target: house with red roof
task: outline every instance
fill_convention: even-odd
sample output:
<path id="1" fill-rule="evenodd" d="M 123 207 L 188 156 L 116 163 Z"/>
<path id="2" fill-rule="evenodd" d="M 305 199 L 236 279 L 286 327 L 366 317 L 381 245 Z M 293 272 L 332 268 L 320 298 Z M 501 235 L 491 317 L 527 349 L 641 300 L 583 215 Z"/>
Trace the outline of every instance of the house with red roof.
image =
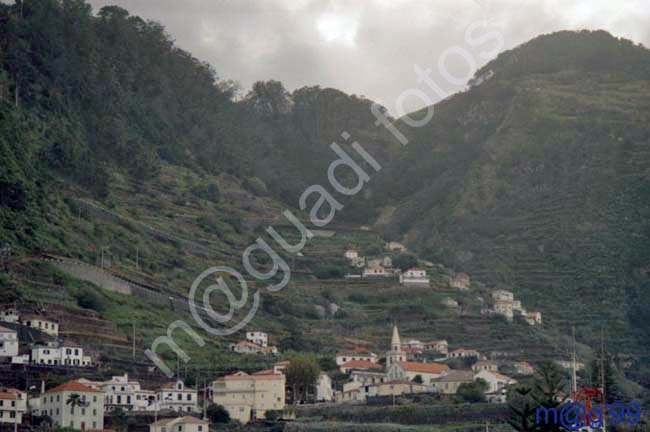
<path id="1" fill-rule="evenodd" d="M 378 359 L 377 355 L 369 350 L 365 348 L 353 348 L 355 349 L 340 351 L 336 353 L 336 365 L 340 366 L 350 361 L 365 361 L 370 362 L 377 363 Z"/>
<path id="2" fill-rule="evenodd" d="M 27 394 L 26 393 L 14 388 L 0 388 L 0 424 L 22 424 L 22 419 L 23 415 L 26 411 Z"/>
<path id="3" fill-rule="evenodd" d="M 79 430 L 102 430 L 104 426 L 104 393 L 99 390 L 75 381 L 70 381 L 45 391 L 41 396 L 40 405 L 40 414 L 49 416 L 52 420 L 54 426 Z"/>
<path id="4" fill-rule="evenodd" d="M 363 360 L 351 360 L 339 366 L 339 369 L 341 372 L 346 374 L 354 370 L 383 370 L 383 366 L 375 362 Z"/>

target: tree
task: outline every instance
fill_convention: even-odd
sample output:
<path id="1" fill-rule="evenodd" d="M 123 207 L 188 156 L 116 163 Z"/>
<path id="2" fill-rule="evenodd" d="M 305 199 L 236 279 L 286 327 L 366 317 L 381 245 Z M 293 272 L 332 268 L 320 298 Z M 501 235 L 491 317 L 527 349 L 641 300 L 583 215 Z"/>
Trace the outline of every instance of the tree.
<path id="1" fill-rule="evenodd" d="M 265 419 L 271 421 L 276 421 L 282 418 L 282 411 L 280 410 L 267 410 L 265 413 Z"/>
<path id="2" fill-rule="evenodd" d="M 206 412 L 209 419 L 211 423 L 215 424 L 216 423 L 230 423 L 230 417 L 229 413 L 223 406 L 216 404 L 212 403 L 207 407 Z"/>
<path id="3" fill-rule="evenodd" d="M 535 431 L 554 432 L 565 431 L 560 422 L 546 422 L 542 424 L 537 424 L 536 414 L 538 409 L 555 410 L 559 413 L 566 397 L 561 397 L 565 390 L 565 380 L 560 370 L 552 362 L 544 362 L 536 372 L 533 387 L 522 387 L 514 389 L 510 394 L 509 402 L 510 416 L 507 421 L 515 430 L 524 432 Z"/>
<path id="4" fill-rule="evenodd" d="M 113 428 L 119 432 L 127 429 L 127 417 L 124 411 L 121 407 L 117 407 L 110 413 L 111 423 Z"/>
<path id="5" fill-rule="evenodd" d="M 463 401 L 471 403 L 485 402 L 485 392 L 489 387 L 486 381 L 480 378 L 470 383 L 464 383 L 460 384 L 457 390 L 457 396 L 461 398 Z"/>
<path id="6" fill-rule="evenodd" d="M 310 391 L 317 382 L 320 372 L 320 368 L 317 361 L 311 356 L 303 355 L 290 359 L 290 363 L 285 372 L 287 386 L 291 389 L 294 405 L 301 401 L 305 401 Z"/>
<path id="7" fill-rule="evenodd" d="M 394 267 L 398 268 L 403 271 L 405 271 L 411 268 L 416 267 L 418 262 L 417 257 L 411 254 L 405 253 L 401 253 L 392 260 Z"/>

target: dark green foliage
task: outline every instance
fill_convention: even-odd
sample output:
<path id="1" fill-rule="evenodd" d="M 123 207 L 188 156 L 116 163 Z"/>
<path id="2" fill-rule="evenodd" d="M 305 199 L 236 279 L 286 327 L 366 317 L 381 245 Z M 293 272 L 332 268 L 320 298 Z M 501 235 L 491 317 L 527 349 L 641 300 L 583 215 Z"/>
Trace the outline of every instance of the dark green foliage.
<path id="1" fill-rule="evenodd" d="M 459 385 L 457 392 L 457 397 L 466 402 L 473 403 L 482 402 L 486 402 L 485 392 L 488 388 L 488 384 L 482 379 L 480 378 L 470 383 L 463 383 Z"/>
<path id="2" fill-rule="evenodd" d="M 621 388 L 620 382 L 623 377 L 621 373 L 616 368 L 610 354 L 606 352 L 604 360 L 601 364 L 600 358 L 593 360 L 591 366 L 591 381 L 594 387 L 602 387 L 602 366 L 604 366 L 605 391 L 607 403 L 622 402 L 626 402 L 627 400 L 626 396 Z"/>
<path id="3" fill-rule="evenodd" d="M 290 359 L 290 363 L 284 372 L 286 377 L 286 386 L 291 389 L 294 403 L 307 400 L 308 395 L 313 393 L 313 388 L 317 382 L 320 372 L 320 368 L 317 361 L 311 356 L 307 355 L 296 356 Z"/>
<path id="4" fill-rule="evenodd" d="M 417 266 L 418 261 L 416 255 L 403 253 L 392 259 L 393 267 L 398 268 L 404 271 Z"/>
<path id="5" fill-rule="evenodd" d="M 265 419 L 271 421 L 276 421 L 281 419 L 282 415 L 282 411 L 280 410 L 267 410 L 265 414 Z"/>
<path id="6" fill-rule="evenodd" d="M 227 410 L 223 406 L 213 403 L 208 406 L 206 410 L 207 415 L 209 419 L 212 424 L 221 423 L 230 423 L 230 416 Z"/>
<path id="7" fill-rule="evenodd" d="M 423 379 L 422 376 L 418 374 L 418 375 L 415 376 L 412 381 L 416 383 L 421 384 L 423 383 Z"/>
<path id="8" fill-rule="evenodd" d="M 104 304 L 102 299 L 98 293 L 94 289 L 86 288 L 79 291 L 76 296 L 77 301 L 78 305 L 84 308 L 88 309 L 92 309 L 98 312 L 104 311 Z"/>

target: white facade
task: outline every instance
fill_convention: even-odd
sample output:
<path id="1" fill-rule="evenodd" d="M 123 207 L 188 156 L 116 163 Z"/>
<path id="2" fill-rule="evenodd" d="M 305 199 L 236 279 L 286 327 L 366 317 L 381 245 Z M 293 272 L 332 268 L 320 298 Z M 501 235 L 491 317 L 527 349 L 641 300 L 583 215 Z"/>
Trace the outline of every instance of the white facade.
<path id="1" fill-rule="evenodd" d="M 386 277 L 390 274 L 388 274 L 383 266 L 375 266 L 371 267 L 368 267 L 364 268 L 362 276 L 365 278 L 374 277 Z"/>
<path id="2" fill-rule="evenodd" d="M 438 352 L 447 356 L 448 352 L 448 342 L 445 340 L 439 340 L 427 342 L 423 344 L 424 351 L 431 352 Z"/>
<path id="3" fill-rule="evenodd" d="M 319 402 L 331 402 L 334 398 L 334 393 L 332 385 L 332 381 L 330 377 L 325 373 L 321 373 L 319 377 L 318 381 L 316 385 L 316 400 Z"/>
<path id="4" fill-rule="evenodd" d="M 408 285 L 427 285 L 430 283 L 430 279 L 428 278 L 426 270 L 413 268 L 415 269 L 410 269 L 400 275 L 399 279 L 401 284 Z"/>
<path id="5" fill-rule="evenodd" d="M 27 394 L 19 390 L 12 388 L 0 388 L 0 424 L 22 424 L 22 417 L 26 411 L 27 403 Z"/>
<path id="6" fill-rule="evenodd" d="M 501 301 L 512 302 L 514 301 L 514 297 L 512 292 L 511 291 L 503 290 L 496 290 L 492 292 L 492 297 L 494 301 Z"/>
<path id="7" fill-rule="evenodd" d="M 449 353 L 449 357 L 452 358 L 469 358 L 471 357 L 480 358 L 480 354 L 478 351 L 474 350 L 470 350 L 462 348 L 459 348 Z"/>
<path id="8" fill-rule="evenodd" d="M 488 389 L 485 393 L 490 393 L 492 394 L 499 393 L 503 390 L 508 386 L 518 382 L 512 378 L 506 376 L 496 372 L 489 371 L 485 371 L 485 370 L 475 374 L 474 379 L 480 378 L 486 381 L 488 385 Z"/>
<path id="9" fill-rule="evenodd" d="M 32 348 L 31 362 L 35 364 L 56 365 L 83 367 L 87 367 L 92 366 L 92 358 L 88 355 L 84 355 L 83 348 L 75 345 L 63 342 L 60 346 L 56 343 L 49 343 L 46 345 L 40 345 Z"/>
<path id="10" fill-rule="evenodd" d="M 12 357 L 18 355 L 18 341 L 17 332 L 13 330 L 4 327 L 0 327 L 0 357 Z"/>
<path id="11" fill-rule="evenodd" d="M 41 396 L 40 409 L 41 414 L 46 414 L 52 419 L 53 425 L 63 428 L 70 428 L 78 430 L 94 430 L 103 429 L 104 425 L 104 396 L 102 392 L 98 390 L 75 381 L 71 381 L 47 391 Z M 72 403 L 73 400 L 78 403 Z"/>
<path id="12" fill-rule="evenodd" d="M 357 250 L 349 249 L 345 251 L 344 256 L 349 260 L 353 261 L 358 259 L 359 257 Z"/>
<path id="13" fill-rule="evenodd" d="M 0 321 L 14 323 L 18 323 L 19 321 L 19 313 L 17 309 L 13 308 L 9 308 L 1 311 L 0 312 Z"/>
<path id="14" fill-rule="evenodd" d="M 529 325 L 541 325 L 542 323 L 542 316 L 540 312 L 529 312 L 525 315 L 525 319 L 526 321 Z"/>
<path id="15" fill-rule="evenodd" d="M 182 417 L 162 419 L 150 425 L 149 432 L 209 432 L 209 422 L 189 416 Z"/>
<path id="16" fill-rule="evenodd" d="M 121 376 L 113 376 L 110 380 L 98 382 L 82 379 L 77 381 L 92 388 L 100 390 L 104 393 L 105 407 L 105 411 L 108 412 L 118 407 L 125 411 L 140 410 L 151 410 L 155 409 L 155 405 L 149 403 L 146 399 L 138 404 L 137 396 L 143 393 L 149 393 L 155 403 L 155 393 L 142 390 L 138 381 L 130 380 L 127 373 Z"/>
<path id="17" fill-rule="evenodd" d="M 514 316 L 513 309 L 513 302 L 509 301 L 497 300 L 494 305 L 494 310 L 496 314 L 505 317 L 508 321 L 512 321 Z"/>
<path id="18" fill-rule="evenodd" d="M 387 250 L 393 251 L 406 252 L 407 248 L 402 244 L 397 242 L 392 241 L 394 242 L 387 242 L 385 246 Z"/>
<path id="19" fill-rule="evenodd" d="M 157 399 L 159 402 L 160 409 L 169 409 L 181 412 L 193 412 L 197 411 L 198 403 L 198 395 L 196 390 L 186 387 L 182 380 L 179 380 L 163 385 L 159 391 Z"/>
<path id="20" fill-rule="evenodd" d="M 41 331 L 47 334 L 54 336 L 58 336 L 59 332 L 59 325 L 56 321 L 37 315 L 26 315 L 20 318 L 22 324 L 27 326 Z"/>
<path id="21" fill-rule="evenodd" d="M 246 333 L 246 339 L 250 342 L 263 347 L 267 347 L 268 345 L 268 334 L 264 332 L 258 331 L 251 331 Z"/>
<path id="22" fill-rule="evenodd" d="M 356 348 L 356 349 L 338 352 L 336 355 L 336 365 L 340 366 L 350 361 L 366 361 L 376 363 L 378 360 L 377 355 L 364 348 Z"/>

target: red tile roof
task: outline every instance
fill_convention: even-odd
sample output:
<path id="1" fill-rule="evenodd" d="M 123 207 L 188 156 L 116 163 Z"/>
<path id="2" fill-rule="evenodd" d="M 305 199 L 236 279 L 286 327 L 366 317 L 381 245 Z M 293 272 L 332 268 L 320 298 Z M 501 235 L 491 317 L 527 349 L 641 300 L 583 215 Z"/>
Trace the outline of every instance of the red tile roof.
<path id="1" fill-rule="evenodd" d="M 353 360 L 347 362 L 340 366 L 341 368 L 352 369 L 383 369 L 382 365 L 373 362 L 362 360 Z"/>
<path id="2" fill-rule="evenodd" d="M 0 392 L 0 400 L 13 400 L 17 399 L 17 395 L 13 393 L 5 392 Z"/>
<path id="3" fill-rule="evenodd" d="M 429 363 L 407 362 L 400 362 L 400 366 L 406 371 L 415 372 L 435 374 L 439 374 L 450 369 L 447 365 L 436 363 Z"/>
<path id="4" fill-rule="evenodd" d="M 80 383 L 76 381 L 70 381 L 60 385 L 46 391 L 46 393 L 67 391 L 84 392 L 101 392 L 98 390 Z"/>

